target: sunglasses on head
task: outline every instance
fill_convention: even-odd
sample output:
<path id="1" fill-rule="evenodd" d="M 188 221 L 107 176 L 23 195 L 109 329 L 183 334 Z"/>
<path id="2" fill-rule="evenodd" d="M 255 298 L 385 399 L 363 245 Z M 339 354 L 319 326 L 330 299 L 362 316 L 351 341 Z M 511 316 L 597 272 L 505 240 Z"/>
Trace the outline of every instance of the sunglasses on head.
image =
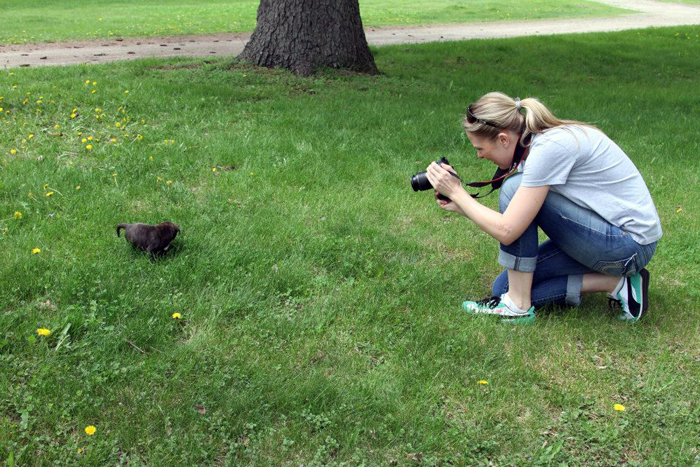
<path id="1" fill-rule="evenodd" d="M 472 105 L 470 105 L 467 110 L 467 122 L 471 124 L 475 123 L 476 122 L 496 128 L 498 128 L 497 126 L 485 120 L 479 118 L 474 115 L 472 111 Z"/>

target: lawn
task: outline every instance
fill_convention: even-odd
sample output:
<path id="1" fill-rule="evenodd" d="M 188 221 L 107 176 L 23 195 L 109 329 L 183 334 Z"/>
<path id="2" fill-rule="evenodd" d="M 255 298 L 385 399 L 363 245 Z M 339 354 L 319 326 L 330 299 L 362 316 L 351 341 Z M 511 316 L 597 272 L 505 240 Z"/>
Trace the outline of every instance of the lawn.
<path id="1" fill-rule="evenodd" d="M 3 13 L 0 17 L 0 44 L 13 44 L 127 37 L 244 32 L 249 32 L 255 29 L 258 0 L 223 1 L 219 0 L 179 0 L 164 2 L 156 0 L 129 1 L 123 0 L 74 0 L 70 2 L 55 0 L 3 0 Z M 360 2 L 364 26 L 372 27 L 423 24 L 542 19 L 546 18 L 610 16 L 627 12 L 603 4 L 584 0 L 440 0 L 363 0 Z"/>
<path id="2" fill-rule="evenodd" d="M 698 277 L 700 260 L 698 107 L 700 27 L 373 48 L 382 76 L 330 72 L 306 79 L 278 70 L 257 69 L 228 59 L 146 60 L 106 65 L 0 71 L 0 464 L 5 465 L 493 465 L 697 465 L 700 460 L 700 362 Z M 493 173 L 493 166 L 477 159 L 459 125 L 468 103 L 489 90 L 541 98 L 558 116 L 596 123 L 625 149 L 645 176 L 666 231 L 651 265 L 651 311 L 635 326 L 619 322 L 603 296 L 589 296 L 578 309 L 542 309 L 532 326 L 514 327 L 462 313 L 461 300 L 486 296 L 497 272 L 497 243 L 464 219 L 438 209 L 429 193 L 413 193 L 408 177 L 444 155 L 465 179 L 480 179 Z M 168 256 L 153 262 L 115 235 L 118 222 L 159 222 L 167 219 L 183 228 Z"/>

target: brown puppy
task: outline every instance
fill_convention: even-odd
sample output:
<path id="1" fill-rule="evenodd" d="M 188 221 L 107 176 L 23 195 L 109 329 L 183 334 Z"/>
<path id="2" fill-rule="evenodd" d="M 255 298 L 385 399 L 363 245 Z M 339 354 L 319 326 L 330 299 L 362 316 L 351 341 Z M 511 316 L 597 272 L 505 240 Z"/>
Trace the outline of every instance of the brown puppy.
<path id="1" fill-rule="evenodd" d="M 153 255 L 164 253 L 169 248 L 170 244 L 175 238 L 180 230 L 180 227 L 170 222 L 163 222 L 156 225 L 151 225 L 140 223 L 129 224 L 121 223 L 117 226 L 117 235 L 120 236 L 120 229 L 125 229 L 125 239 L 134 246 L 146 251 Z"/>

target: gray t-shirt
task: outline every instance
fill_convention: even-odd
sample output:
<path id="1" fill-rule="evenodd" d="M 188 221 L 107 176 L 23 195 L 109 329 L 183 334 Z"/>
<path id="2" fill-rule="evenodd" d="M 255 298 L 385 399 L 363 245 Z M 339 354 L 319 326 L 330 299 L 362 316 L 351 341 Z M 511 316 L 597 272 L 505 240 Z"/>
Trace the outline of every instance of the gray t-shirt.
<path id="1" fill-rule="evenodd" d="M 601 131 L 593 128 L 573 125 L 564 125 L 533 136 L 529 154 L 521 169 L 523 176 L 520 186 L 533 187 L 549 185 L 551 191 L 558 193 L 580 206 L 598 213 L 602 218 L 630 234 L 635 241 L 643 245 L 651 243 L 662 237 L 662 231 L 659 217 L 648 189 L 639 171 L 623 150 Z"/>

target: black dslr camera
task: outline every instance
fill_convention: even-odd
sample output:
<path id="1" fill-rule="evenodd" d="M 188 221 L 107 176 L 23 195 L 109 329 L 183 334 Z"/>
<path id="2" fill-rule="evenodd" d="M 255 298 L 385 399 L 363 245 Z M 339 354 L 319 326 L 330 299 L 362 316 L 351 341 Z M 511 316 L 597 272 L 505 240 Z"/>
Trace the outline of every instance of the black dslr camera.
<path id="1" fill-rule="evenodd" d="M 426 171 L 412 175 L 410 181 L 412 187 L 414 191 L 423 191 L 428 190 L 433 188 L 427 177 Z M 434 161 L 439 165 L 444 164 L 450 165 L 446 158 L 442 157 L 438 161 Z M 451 201 L 449 198 L 441 194 L 438 194 L 438 199 L 449 201 Z M 450 172 L 450 175 L 457 176 L 451 172 Z"/>

